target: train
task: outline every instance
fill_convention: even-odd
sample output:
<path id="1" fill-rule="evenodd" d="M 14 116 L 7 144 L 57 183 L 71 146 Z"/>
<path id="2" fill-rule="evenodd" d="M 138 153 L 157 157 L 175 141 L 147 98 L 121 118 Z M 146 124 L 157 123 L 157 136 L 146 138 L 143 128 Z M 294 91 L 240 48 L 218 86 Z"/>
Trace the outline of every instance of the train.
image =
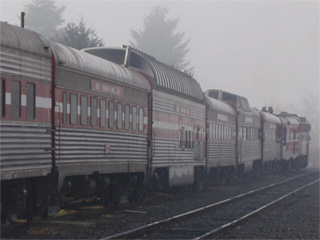
<path id="1" fill-rule="evenodd" d="M 146 191 L 187 186 L 198 190 L 208 183 L 217 184 L 225 183 L 234 177 L 251 173 L 258 174 L 269 174 L 307 167 L 311 127 L 306 118 L 284 112 L 275 115 L 270 107 L 259 110 L 251 107 L 245 97 L 222 90 L 211 89 L 204 92 L 197 81 L 189 75 L 163 63 L 151 56 L 129 46 L 114 48 L 91 48 L 78 50 L 47 39 L 35 32 L 6 23 L 1 21 L 0 95 L 0 113 L 1 215 L 2 224 L 21 218 L 30 220 L 36 215 L 47 216 L 56 214 L 63 207 L 67 197 L 78 198 L 95 195 L 101 198 L 104 205 L 117 204 L 125 198 L 130 201 L 138 201 L 142 199 Z"/>

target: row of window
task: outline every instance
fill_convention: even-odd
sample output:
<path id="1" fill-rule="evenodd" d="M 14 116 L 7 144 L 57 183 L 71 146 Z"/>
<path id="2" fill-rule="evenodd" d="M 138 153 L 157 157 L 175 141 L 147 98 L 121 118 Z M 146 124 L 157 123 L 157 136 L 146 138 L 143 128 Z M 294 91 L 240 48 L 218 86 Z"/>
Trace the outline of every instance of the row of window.
<path id="1" fill-rule="evenodd" d="M 200 141 L 200 143 L 203 139 L 202 138 L 203 135 L 201 134 L 202 132 L 202 128 L 200 127 L 195 127 L 194 131 L 186 130 L 185 131 L 185 127 L 182 127 L 182 129 L 179 129 L 178 134 L 179 143 L 179 148 L 183 148 L 193 149 L 194 147 L 194 142 L 196 141 Z"/>
<path id="2" fill-rule="evenodd" d="M 22 94 L 21 83 L 20 81 L 12 80 L 11 83 L 11 117 L 14 119 L 19 119 L 23 117 L 25 117 L 21 115 L 21 104 Z M 32 120 L 36 118 L 36 87 L 34 83 L 27 83 L 26 86 L 26 118 L 30 120 Z M 0 90 L 1 95 L 0 100 L 0 107 L 1 117 L 6 117 L 7 115 L 6 110 L 6 93 L 7 83 L 5 79 L 1 79 Z"/>
<path id="3" fill-rule="evenodd" d="M 187 148 L 191 149 L 194 148 L 193 139 L 193 132 L 191 131 L 186 130 L 182 130 L 180 129 L 178 133 L 179 135 L 179 147 L 182 148 Z"/>
<path id="4" fill-rule="evenodd" d="M 245 141 L 254 140 L 258 140 L 259 138 L 259 130 L 258 128 L 244 127 L 239 127 L 238 130 L 238 135 L 239 139 Z"/>
<path id="5" fill-rule="evenodd" d="M 208 133 L 208 137 L 211 139 L 230 140 L 232 140 L 234 137 L 234 127 L 229 126 L 217 123 L 210 123 L 209 126 Z"/>
<path id="6" fill-rule="evenodd" d="M 235 137 L 235 131 L 233 126 L 230 126 L 218 123 L 210 123 L 209 126 L 208 131 L 208 135 L 209 139 L 229 140 L 233 140 Z M 240 140 L 255 140 L 259 139 L 259 129 L 257 128 L 243 127 L 239 127 L 238 130 L 238 136 Z"/>
<path id="7" fill-rule="evenodd" d="M 296 140 L 297 138 L 297 131 L 293 130 L 295 129 L 290 129 L 285 127 L 284 130 L 284 141 L 285 141 L 289 140 L 287 141 Z"/>
<path id="8" fill-rule="evenodd" d="M 103 128 L 107 126 L 111 129 L 115 128 L 136 131 L 142 132 L 144 129 L 144 110 L 142 107 L 132 106 L 128 104 L 111 100 L 103 99 L 99 99 L 96 97 L 90 97 L 86 95 L 80 95 L 80 120 L 78 118 L 78 94 L 72 93 L 69 94 L 65 92 L 63 94 L 63 123 L 66 124 L 68 123 L 68 103 L 70 103 L 70 116 L 69 123 L 72 125 L 76 125 L 80 121 L 80 125 L 86 126 L 90 125 L 93 127 L 97 127 L 98 125 Z"/>

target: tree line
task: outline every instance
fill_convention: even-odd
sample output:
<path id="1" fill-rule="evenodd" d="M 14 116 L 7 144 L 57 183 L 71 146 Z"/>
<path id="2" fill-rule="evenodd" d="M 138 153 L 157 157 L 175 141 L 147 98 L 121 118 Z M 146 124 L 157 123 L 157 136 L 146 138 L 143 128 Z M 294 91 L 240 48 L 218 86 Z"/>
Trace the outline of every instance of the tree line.
<path id="1" fill-rule="evenodd" d="M 130 45 L 154 57 L 158 60 L 183 71 L 190 73 L 193 69 L 189 67 L 190 62 L 186 60 L 186 55 L 189 50 L 188 47 L 189 40 L 184 41 L 184 32 L 177 32 L 176 29 L 178 25 L 179 18 L 173 19 L 168 19 L 167 17 L 169 10 L 167 7 L 158 5 L 154 7 L 148 15 L 143 19 L 143 28 L 140 30 L 131 30 L 132 40 L 129 41 Z M 26 14 L 26 28 L 36 31 L 47 38 L 71 47 L 78 49 L 93 47 L 100 47 L 105 45 L 104 39 L 99 37 L 95 29 L 87 26 L 82 16 L 80 16 L 78 21 L 65 23 L 63 16 L 66 6 L 58 6 L 55 0 L 35 0 L 24 5 L 24 10 Z"/>

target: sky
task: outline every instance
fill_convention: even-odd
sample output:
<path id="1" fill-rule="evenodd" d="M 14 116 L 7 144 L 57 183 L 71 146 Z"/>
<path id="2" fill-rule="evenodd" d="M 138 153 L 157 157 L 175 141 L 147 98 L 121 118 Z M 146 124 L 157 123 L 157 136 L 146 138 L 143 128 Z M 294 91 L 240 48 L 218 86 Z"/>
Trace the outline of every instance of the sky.
<path id="1" fill-rule="evenodd" d="M 260 109 L 264 106 L 273 106 L 278 111 L 287 106 L 302 106 L 303 99 L 311 96 L 318 101 L 315 106 L 319 106 L 319 1 L 184 1 L 109 1 L 105 0 L 95 1 L 57 1 L 57 6 L 66 5 L 64 17 L 66 22 L 78 21 L 81 15 L 88 26 L 94 28 L 99 36 L 104 39 L 106 46 L 122 46 L 132 40 L 130 31 L 143 28 L 143 19 L 155 5 L 161 4 L 169 8 L 168 19 L 179 18 L 177 31 L 185 33 L 185 40 L 190 39 L 189 48 L 187 59 L 194 68 L 195 77 L 204 91 L 208 89 L 220 89 L 247 97 L 251 106 Z M 9 1 L 1 0 L 1 11 L 0 20 L 16 25 L 20 25 L 19 14 L 24 9 L 23 5 L 32 1 Z M 28 19 L 26 15 L 26 26 Z"/>

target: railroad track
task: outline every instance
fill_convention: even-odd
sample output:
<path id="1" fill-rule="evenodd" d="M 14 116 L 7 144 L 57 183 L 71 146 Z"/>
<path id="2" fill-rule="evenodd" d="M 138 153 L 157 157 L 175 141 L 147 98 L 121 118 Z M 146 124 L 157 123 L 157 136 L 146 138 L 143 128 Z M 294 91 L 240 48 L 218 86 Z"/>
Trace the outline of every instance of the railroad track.
<path id="1" fill-rule="evenodd" d="M 210 237 L 240 223 L 245 220 L 266 209 L 277 204 L 283 200 L 312 185 L 319 182 L 319 172 L 305 174 L 295 177 L 289 179 L 238 195 L 234 197 L 184 213 L 159 221 L 152 223 L 124 232 L 103 238 L 103 240 L 110 239 L 186 239 L 205 239 Z"/>

